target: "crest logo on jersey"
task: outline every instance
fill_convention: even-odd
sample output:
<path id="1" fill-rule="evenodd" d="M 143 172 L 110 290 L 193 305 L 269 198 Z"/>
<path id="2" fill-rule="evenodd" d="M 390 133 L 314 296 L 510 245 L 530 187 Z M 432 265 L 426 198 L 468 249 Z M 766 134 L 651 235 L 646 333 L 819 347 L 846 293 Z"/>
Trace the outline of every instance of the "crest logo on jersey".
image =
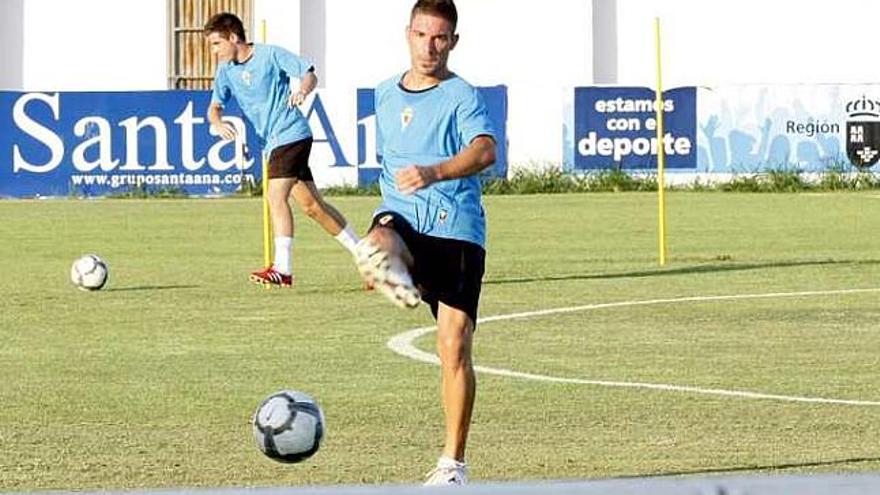
<path id="1" fill-rule="evenodd" d="M 864 97 L 847 103 L 846 110 L 848 114 L 846 144 L 847 155 L 852 164 L 860 168 L 868 168 L 880 161 L 880 100 L 870 100 Z"/>
<path id="2" fill-rule="evenodd" d="M 248 71 L 243 71 L 241 75 L 242 80 L 246 86 L 251 86 L 252 74 Z"/>
<path id="3" fill-rule="evenodd" d="M 405 107 L 401 113 L 401 128 L 404 129 L 410 124 L 413 119 L 414 115 L 414 110 L 410 107 Z"/>

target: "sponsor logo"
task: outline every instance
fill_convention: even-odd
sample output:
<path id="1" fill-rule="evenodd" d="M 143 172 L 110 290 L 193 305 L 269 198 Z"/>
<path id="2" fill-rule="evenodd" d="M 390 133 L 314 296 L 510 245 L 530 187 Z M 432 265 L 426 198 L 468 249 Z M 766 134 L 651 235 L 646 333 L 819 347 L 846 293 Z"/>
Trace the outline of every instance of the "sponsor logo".
<path id="1" fill-rule="evenodd" d="M 683 169 L 694 168 L 696 164 L 696 89 L 691 87 L 673 89 L 666 92 L 664 98 L 658 102 L 655 94 L 648 88 L 628 87 L 613 88 L 597 87 L 575 88 L 574 111 L 574 168 L 583 170 L 625 167 L 631 169 L 653 168 L 657 166 L 657 157 L 662 149 L 666 167 Z M 658 136 L 661 125 L 657 118 L 658 111 L 663 113 L 662 136 Z"/>
<path id="2" fill-rule="evenodd" d="M 140 115 L 128 116 L 117 121 L 112 116 L 93 114 L 82 115 L 74 122 L 64 117 L 59 94 L 25 93 L 15 101 L 12 111 L 12 121 L 16 135 L 12 148 L 12 171 L 45 174 L 53 171 L 64 163 L 70 163 L 76 172 L 146 172 L 173 172 L 181 167 L 186 171 L 197 171 L 206 166 L 214 171 L 223 172 L 232 169 L 250 169 L 254 163 L 254 159 L 245 159 L 240 151 L 246 143 L 220 140 L 203 140 L 208 151 L 203 155 L 195 150 L 195 136 L 207 135 L 206 119 L 196 115 L 192 101 L 184 101 L 184 108 L 172 118 L 162 115 Z M 234 116 L 224 116 L 224 120 L 232 124 L 243 140 L 247 132 L 244 120 Z M 233 147 L 233 153 L 222 153 L 225 147 Z M 171 150 L 173 141 L 176 149 Z"/>

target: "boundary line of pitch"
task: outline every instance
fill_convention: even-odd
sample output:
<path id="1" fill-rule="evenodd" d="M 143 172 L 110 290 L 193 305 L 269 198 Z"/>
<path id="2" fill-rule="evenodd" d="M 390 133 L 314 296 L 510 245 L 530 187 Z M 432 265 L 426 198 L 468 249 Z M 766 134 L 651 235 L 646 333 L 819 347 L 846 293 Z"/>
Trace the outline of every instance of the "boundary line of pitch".
<path id="1" fill-rule="evenodd" d="M 546 382 L 624 388 L 648 389 L 658 391 L 733 397 L 761 400 L 770 400 L 808 403 L 865 406 L 880 406 L 880 401 L 856 400 L 846 399 L 782 395 L 753 391 L 706 388 L 684 385 L 568 378 L 521 372 L 507 369 L 482 366 L 475 366 L 475 370 L 480 373 Z M 726 295 L 717 295 L 623 301 L 556 308 L 492 316 L 478 319 L 478 324 L 517 319 L 536 318 L 550 315 L 613 308 L 720 301 L 781 298 L 796 298 L 831 295 L 842 295 L 880 292 L 880 288 L 866 288 L 862 289 L 849 289 Z M 387 347 L 397 354 L 417 361 L 439 365 L 439 358 L 435 355 L 416 348 L 413 342 L 420 337 L 437 330 L 435 326 L 412 329 L 394 336 L 386 342 Z"/>

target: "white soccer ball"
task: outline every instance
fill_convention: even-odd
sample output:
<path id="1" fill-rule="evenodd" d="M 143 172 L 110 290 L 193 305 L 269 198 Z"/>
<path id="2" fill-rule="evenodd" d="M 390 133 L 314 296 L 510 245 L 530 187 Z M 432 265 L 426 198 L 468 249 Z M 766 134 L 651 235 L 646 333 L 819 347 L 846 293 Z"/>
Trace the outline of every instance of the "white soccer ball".
<path id="1" fill-rule="evenodd" d="M 88 291 L 100 290 L 106 283 L 109 275 L 107 263 L 98 256 L 94 254 L 87 254 L 75 260 L 71 268 L 70 274 L 70 278 L 73 284 L 81 290 Z"/>
<path id="2" fill-rule="evenodd" d="M 324 434 L 324 414 L 317 402 L 308 395 L 298 391 L 284 390 L 275 393 L 266 398 L 257 409 L 253 417 L 253 434 L 258 447 L 265 455 L 279 462 L 294 463 L 303 461 L 316 453 Z"/>

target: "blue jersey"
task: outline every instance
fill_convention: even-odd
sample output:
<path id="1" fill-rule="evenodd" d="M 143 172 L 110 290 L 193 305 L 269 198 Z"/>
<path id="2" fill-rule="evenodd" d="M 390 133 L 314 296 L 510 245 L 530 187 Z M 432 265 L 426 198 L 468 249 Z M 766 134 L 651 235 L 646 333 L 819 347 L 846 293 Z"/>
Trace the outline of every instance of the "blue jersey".
<path id="1" fill-rule="evenodd" d="M 418 91 L 405 90 L 400 84 L 401 75 L 380 84 L 375 93 L 378 150 L 382 161 L 380 184 L 383 199 L 378 211 L 393 211 L 405 217 L 417 232 L 431 236 L 461 240 L 485 246 L 485 216 L 481 202 L 481 184 L 478 174 L 462 178 L 436 182 L 409 195 L 399 192 L 396 186 L 395 175 L 397 171 L 410 165 L 429 166 L 448 160 L 466 147 L 477 137 L 483 135 L 494 137 L 494 132 L 486 106 L 476 89 L 459 77 L 454 76 L 429 89 Z"/>
<path id="2" fill-rule="evenodd" d="M 303 78 L 312 67 L 310 62 L 280 47 L 271 45 L 253 44 L 253 55 L 243 63 L 234 62 L 220 63 L 215 75 L 212 101 L 224 105 L 233 97 L 256 130 L 257 135 L 265 142 L 264 152 L 268 154 L 276 147 L 310 137 L 311 133 L 308 123 L 298 108 L 290 108 L 288 103 L 291 92 L 289 78 Z"/>

